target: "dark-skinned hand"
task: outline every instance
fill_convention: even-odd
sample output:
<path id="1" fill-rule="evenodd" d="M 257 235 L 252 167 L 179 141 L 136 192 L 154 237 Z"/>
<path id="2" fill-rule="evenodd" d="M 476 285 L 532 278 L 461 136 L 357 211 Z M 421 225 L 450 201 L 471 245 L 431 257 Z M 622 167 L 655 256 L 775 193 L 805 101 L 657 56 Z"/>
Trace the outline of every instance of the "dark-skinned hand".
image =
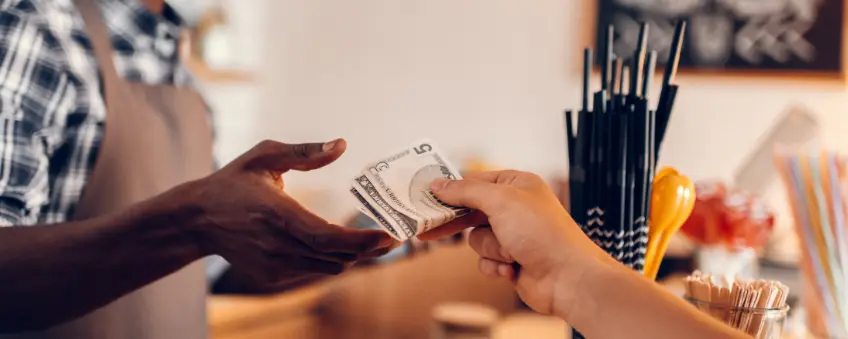
<path id="1" fill-rule="evenodd" d="M 271 141 L 264 141 L 217 172 L 205 178 L 181 186 L 173 191 L 174 199 L 185 206 L 195 221 L 191 223 L 190 232 L 196 237 L 199 249 L 203 255 L 219 254 L 233 264 L 233 269 L 246 275 L 261 289 L 271 289 L 318 276 L 339 274 L 357 260 L 371 258 L 385 254 L 396 244 L 385 232 L 374 230 L 357 230 L 331 224 L 307 210 L 284 191 L 285 185 L 281 175 L 290 170 L 308 171 L 324 167 L 339 158 L 346 150 L 346 142 L 340 139 L 328 143 L 288 144 Z"/>

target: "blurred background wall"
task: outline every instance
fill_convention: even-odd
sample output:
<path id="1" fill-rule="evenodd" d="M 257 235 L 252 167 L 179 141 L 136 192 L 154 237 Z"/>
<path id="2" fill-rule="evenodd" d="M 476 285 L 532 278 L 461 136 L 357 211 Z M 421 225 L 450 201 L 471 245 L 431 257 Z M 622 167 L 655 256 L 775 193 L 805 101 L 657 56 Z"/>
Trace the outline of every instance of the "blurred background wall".
<path id="1" fill-rule="evenodd" d="M 289 191 L 317 212 L 337 222 L 354 211 L 346 189 L 348 180 L 366 161 L 425 137 L 434 139 L 457 163 L 470 156 L 478 156 L 499 167 L 518 168 L 550 176 L 567 172 L 563 128 L 562 109 L 579 106 L 581 49 L 591 41 L 595 16 L 583 1 L 543 0 L 524 1 L 508 0 L 367 0 L 345 1 L 319 0 L 225 0 L 233 35 L 231 53 L 234 63 L 255 73 L 256 81 L 245 84 L 206 84 L 206 92 L 217 114 L 219 159 L 226 162 L 266 137 L 289 142 L 320 141 L 344 136 L 350 144 L 346 156 L 330 167 L 308 174 L 293 173 L 286 176 Z M 659 162 L 673 165 L 695 179 L 714 178 L 730 180 L 735 169 L 779 115 L 796 105 L 815 113 L 823 128 L 823 138 L 831 148 L 848 152 L 848 96 L 843 82 L 769 77 L 739 77 L 683 75 L 677 78 L 682 87 Z M 780 212 L 785 212 L 782 190 L 777 182 L 768 198 Z"/>

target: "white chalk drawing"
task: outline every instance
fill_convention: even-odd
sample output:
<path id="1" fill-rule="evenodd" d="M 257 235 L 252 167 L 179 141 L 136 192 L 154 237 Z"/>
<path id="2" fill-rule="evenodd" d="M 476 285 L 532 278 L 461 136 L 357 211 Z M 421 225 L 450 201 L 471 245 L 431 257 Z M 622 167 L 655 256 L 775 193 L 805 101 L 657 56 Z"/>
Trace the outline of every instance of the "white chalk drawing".
<path id="1" fill-rule="evenodd" d="M 734 54 L 752 65 L 776 62 L 780 64 L 800 61 L 810 64 L 816 61 L 817 49 L 805 36 L 818 18 L 819 11 L 825 0 L 612 0 L 617 7 L 633 11 L 617 11 L 611 22 L 621 31 L 638 32 L 638 22 L 647 22 L 651 25 L 649 47 L 658 49 L 659 60 L 664 63 L 668 58 L 668 50 L 675 22 L 681 18 L 689 18 L 688 54 L 693 61 L 701 66 L 720 67 L 725 65 Z M 636 45 L 636 33 L 619 36 L 614 45 L 616 55 L 631 55 Z M 640 13 L 632 17 L 631 12 Z M 737 25 L 742 21 L 741 28 Z"/>
<path id="2" fill-rule="evenodd" d="M 732 18 L 726 16 L 706 13 L 693 16 L 690 22 L 690 26 L 689 35 L 692 43 L 691 56 L 698 64 L 713 66 L 723 66 L 729 59 L 732 53 L 732 43 L 734 34 Z"/>
<path id="3" fill-rule="evenodd" d="M 702 8 L 710 2 L 710 0 L 615 0 L 615 3 L 621 6 L 636 8 L 643 11 L 655 13 L 665 16 L 678 16 L 691 14 L 698 9 Z"/>

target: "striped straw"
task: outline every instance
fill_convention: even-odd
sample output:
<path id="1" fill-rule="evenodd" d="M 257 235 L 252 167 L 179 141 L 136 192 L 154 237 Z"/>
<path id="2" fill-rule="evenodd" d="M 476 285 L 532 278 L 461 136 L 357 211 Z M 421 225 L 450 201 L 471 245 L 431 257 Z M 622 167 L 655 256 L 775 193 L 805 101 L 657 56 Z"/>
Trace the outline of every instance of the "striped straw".
<path id="1" fill-rule="evenodd" d="M 821 247 L 826 246 L 821 236 L 821 224 L 817 222 L 821 219 L 816 206 L 815 195 L 810 173 L 809 160 L 804 157 L 784 155 L 780 152 L 776 153 L 777 166 L 786 184 L 798 232 L 807 255 L 805 257 L 809 262 L 808 268 L 803 271 L 817 287 L 815 298 L 819 300 L 825 309 L 825 326 L 830 334 L 844 334 L 846 322 L 842 321 L 841 313 L 834 297 L 834 282 L 831 278 L 829 263 L 825 254 L 827 250 Z"/>
<path id="2" fill-rule="evenodd" d="M 839 250 L 840 263 L 843 268 L 848 267 L 848 238 L 845 231 L 845 210 L 843 194 L 840 185 L 838 159 L 836 153 L 828 153 L 826 158 L 828 169 L 828 173 L 830 180 L 830 189 L 833 209 L 834 223 L 834 227 L 837 238 L 839 241 L 837 245 Z M 848 282 L 848 270 L 843 269 L 843 281 Z"/>
<path id="3" fill-rule="evenodd" d="M 830 200 L 826 199 L 824 191 L 825 186 L 822 180 L 822 170 L 827 168 L 820 168 L 821 159 L 816 155 L 811 155 L 809 161 L 809 173 L 811 174 L 814 197 L 814 201 L 818 211 L 820 224 L 818 225 L 825 245 L 826 262 L 830 272 L 831 284 L 837 300 L 839 313 L 842 317 L 843 323 L 848 323 L 848 318 L 845 318 L 846 314 L 846 308 L 843 277 L 842 268 L 838 259 L 836 240 L 830 220 L 830 215 L 829 210 Z"/>

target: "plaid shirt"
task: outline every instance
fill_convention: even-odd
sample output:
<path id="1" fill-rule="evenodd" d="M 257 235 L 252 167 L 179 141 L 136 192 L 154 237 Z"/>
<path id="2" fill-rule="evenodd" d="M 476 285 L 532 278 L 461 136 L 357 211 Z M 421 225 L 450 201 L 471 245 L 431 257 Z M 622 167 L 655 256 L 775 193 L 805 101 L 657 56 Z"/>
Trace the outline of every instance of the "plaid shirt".
<path id="1" fill-rule="evenodd" d="M 80 14 L 75 7 L 73 0 L 0 0 L 0 226 L 41 224 L 62 222 L 70 217 L 85 185 L 98 153 L 105 121 L 105 107 L 101 91 L 100 72 Z M 171 84 L 193 86 L 190 76 L 178 59 L 178 39 L 181 21 L 169 7 L 162 15 L 153 14 L 138 0 L 100 0 L 105 22 L 110 32 L 118 73 L 128 80 L 152 84 Z"/>

